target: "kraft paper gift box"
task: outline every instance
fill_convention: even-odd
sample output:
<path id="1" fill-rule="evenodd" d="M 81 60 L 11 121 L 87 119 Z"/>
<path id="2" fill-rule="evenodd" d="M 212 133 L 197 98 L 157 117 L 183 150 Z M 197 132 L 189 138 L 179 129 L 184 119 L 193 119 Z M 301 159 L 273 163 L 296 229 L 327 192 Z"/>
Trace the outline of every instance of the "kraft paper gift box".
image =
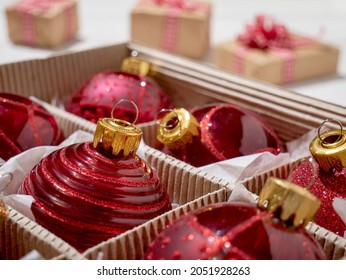
<path id="1" fill-rule="evenodd" d="M 76 38 L 78 30 L 78 19 L 77 2 L 74 0 L 23 0 L 5 8 L 6 12 L 9 38 L 15 43 L 38 47 L 51 48 L 57 47 Z"/>
<path id="2" fill-rule="evenodd" d="M 236 74 L 245 76 L 275 84 L 285 84 L 297 81 L 336 73 L 339 54 L 339 49 L 331 45 L 325 44 L 317 40 L 289 31 L 286 26 L 278 22 L 268 15 L 259 14 L 255 16 L 254 22 L 246 24 L 244 32 L 240 33 L 235 39 L 217 44 L 215 50 L 214 61 L 216 65 L 224 69 L 232 71 Z"/>
<path id="3" fill-rule="evenodd" d="M 234 40 L 221 43 L 216 46 L 215 51 L 214 61 L 216 65 L 223 69 L 231 71 L 236 74 L 245 76 L 275 84 L 285 84 L 293 82 L 321 76 L 335 74 L 337 71 L 337 66 L 339 54 L 339 49 L 333 46 L 316 41 L 312 41 L 308 44 L 294 49 L 270 50 L 264 50 L 253 48 L 248 48 L 238 41 Z"/>
<path id="4" fill-rule="evenodd" d="M 131 39 L 133 42 L 140 43 L 147 46 L 184 56 L 199 59 L 203 58 L 209 49 L 210 41 L 210 21 L 212 6 L 210 2 L 203 2 L 199 0 L 176 0 L 172 1 L 164 0 L 140 0 L 131 12 Z"/>

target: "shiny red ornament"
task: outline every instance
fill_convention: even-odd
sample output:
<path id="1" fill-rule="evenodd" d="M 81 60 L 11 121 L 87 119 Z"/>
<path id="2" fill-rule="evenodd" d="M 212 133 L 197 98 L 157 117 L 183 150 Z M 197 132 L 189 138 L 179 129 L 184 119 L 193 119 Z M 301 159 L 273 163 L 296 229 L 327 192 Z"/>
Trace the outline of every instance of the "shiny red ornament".
<path id="1" fill-rule="evenodd" d="M 62 131 L 59 128 L 53 116 L 44 108 L 30 99 L 17 95 L 6 93 L 0 93 L 0 158 L 6 160 L 26 150 L 37 146 L 48 145 L 58 145 L 64 138 Z"/>
<path id="2" fill-rule="evenodd" d="M 198 121 L 198 135 L 194 135 L 190 141 L 186 141 L 182 146 L 181 141 L 176 144 L 173 143 L 165 146 L 164 151 L 183 161 L 197 167 L 228 159 L 251 154 L 268 151 L 274 154 L 279 154 L 283 149 L 282 143 L 271 126 L 262 120 L 258 115 L 253 112 L 232 104 L 224 103 L 216 103 L 194 108 L 189 112 Z M 180 126 L 175 113 L 171 114 L 174 120 L 169 123 L 180 130 Z M 159 140 L 163 131 L 170 131 L 170 127 L 166 130 L 162 129 L 157 132 Z"/>
<path id="3" fill-rule="evenodd" d="M 66 110 L 74 114 L 96 123 L 99 118 L 111 117 L 111 112 L 114 104 L 122 99 L 131 100 L 137 105 L 139 112 L 137 123 L 141 123 L 153 121 L 158 111 L 164 108 L 171 108 L 172 106 L 168 97 L 154 80 L 142 75 L 136 75 L 123 72 L 103 72 L 94 76 L 83 85 L 73 94 L 71 99 L 66 105 Z M 124 107 L 118 108 L 116 117 L 130 122 L 133 120 L 136 113 L 133 108 Z"/>
<path id="4" fill-rule="evenodd" d="M 42 160 L 30 173 L 25 179 L 20 192 L 32 195 L 36 201 L 32 204 L 32 210 L 37 222 L 79 250 L 83 251 L 99 243 L 124 232 L 153 218 L 171 209 L 171 205 L 165 188 L 161 183 L 156 172 L 144 161 L 136 155 L 129 155 L 125 157 L 121 155 L 114 155 L 99 145 L 95 149 L 92 143 L 83 143 L 69 146 L 52 153 Z"/>
<path id="5" fill-rule="evenodd" d="M 333 208 L 333 202 L 336 197 L 346 199 L 346 171 L 345 167 L 340 170 L 335 170 L 331 172 L 327 172 L 320 168 L 317 163 L 314 168 L 310 161 L 305 161 L 292 172 L 291 179 L 292 182 L 303 187 L 309 186 L 309 191 L 321 200 L 321 206 L 315 217 L 315 223 L 343 237 L 346 231 L 346 225 Z"/>
<path id="6" fill-rule="evenodd" d="M 181 217 L 171 225 L 165 229 L 149 247 L 145 255 L 145 259 L 150 260 L 196 260 L 200 259 L 207 260 L 264 260 L 268 259 L 279 260 L 296 260 L 300 259 L 311 260 L 325 259 L 325 255 L 320 247 L 312 237 L 302 228 L 290 229 L 287 225 L 272 214 L 266 211 L 261 210 L 254 205 L 243 203 L 231 202 L 233 203 L 221 203 L 205 207 Z"/>

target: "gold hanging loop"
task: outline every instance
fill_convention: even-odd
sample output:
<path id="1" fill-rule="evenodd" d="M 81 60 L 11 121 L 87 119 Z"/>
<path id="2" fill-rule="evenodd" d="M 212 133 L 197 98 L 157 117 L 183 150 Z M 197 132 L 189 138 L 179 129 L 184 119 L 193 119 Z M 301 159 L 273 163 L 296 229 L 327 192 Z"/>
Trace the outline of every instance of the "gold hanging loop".
<path id="1" fill-rule="evenodd" d="M 96 129 L 94 135 L 93 145 L 95 149 L 99 143 L 102 143 L 102 148 L 110 152 L 115 155 L 119 155 L 122 151 L 122 156 L 126 157 L 129 155 L 134 155 L 139 147 L 142 135 L 142 130 L 136 127 L 134 124 L 137 120 L 138 116 L 138 108 L 136 104 L 132 101 L 125 99 L 120 99 L 113 107 L 111 113 L 111 118 L 107 118 L 99 119 L 97 123 Z M 129 102 L 135 107 L 136 111 L 136 115 L 135 120 L 131 123 L 127 121 L 119 119 L 114 118 L 114 110 L 120 102 Z"/>

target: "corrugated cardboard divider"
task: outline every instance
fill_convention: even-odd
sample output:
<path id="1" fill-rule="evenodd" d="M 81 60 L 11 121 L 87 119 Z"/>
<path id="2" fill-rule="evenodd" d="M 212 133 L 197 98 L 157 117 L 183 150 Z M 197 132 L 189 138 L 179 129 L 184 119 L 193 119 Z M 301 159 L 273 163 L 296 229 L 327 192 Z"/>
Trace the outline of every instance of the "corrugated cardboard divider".
<path id="1" fill-rule="evenodd" d="M 129 51 L 124 43 L 118 45 L 114 45 L 102 47 L 95 49 L 83 51 L 76 53 L 66 53 L 45 59 L 39 59 L 5 64 L 0 66 L 0 91 L 15 93 L 24 96 L 34 96 L 49 103 L 56 98 L 63 101 L 83 83 L 93 75 L 99 72 L 107 70 L 119 70 L 122 60 L 129 55 Z"/>
<path id="2" fill-rule="evenodd" d="M 9 215 L 8 217 L 0 228 L 0 253 L 0 257 L 4 259 L 8 259 L 12 260 L 21 258 L 33 250 L 37 250 L 45 259 L 84 259 L 80 253 L 68 244 L 45 229 L 36 223 L 10 207 L 9 208 Z"/>
<path id="3" fill-rule="evenodd" d="M 328 230 L 313 223 L 309 223 L 306 228 L 311 235 L 320 243 L 328 259 L 339 259 L 346 256 L 346 239 L 339 236 Z M 265 183 L 269 177 L 276 177 L 282 179 L 288 179 L 291 169 L 298 166 L 295 162 L 291 164 L 284 165 L 277 168 L 245 180 L 243 182 L 247 189 L 253 193 L 259 195 Z"/>

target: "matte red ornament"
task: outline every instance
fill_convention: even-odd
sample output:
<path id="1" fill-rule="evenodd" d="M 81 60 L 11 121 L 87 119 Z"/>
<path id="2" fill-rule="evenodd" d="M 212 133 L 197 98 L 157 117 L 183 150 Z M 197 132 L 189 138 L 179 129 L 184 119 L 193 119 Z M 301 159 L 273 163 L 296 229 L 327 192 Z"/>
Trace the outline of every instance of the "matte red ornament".
<path id="1" fill-rule="evenodd" d="M 194 108 L 190 112 L 190 116 L 183 117 L 180 113 L 183 109 L 179 109 L 168 114 L 163 118 L 158 128 L 157 136 L 160 141 L 166 145 L 164 151 L 172 155 L 177 158 L 197 167 L 228 159 L 237 157 L 267 151 L 277 155 L 283 150 L 283 146 L 279 138 L 271 126 L 265 122 L 255 113 L 235 105 L 224 103 L 218 103 Z M 186 135 L 179 135 L 180 138 L 172 141 L 172 135 L 184 134 L 182 128 L 187 118 L 191 125 L 192 131 L 187 139 L 182 139 Z"/>
<path id="2" fill-rule="evenodd" d="M 325 259 L 325 255 L 320 246 L 306 231 L 304 227 L 319 206 L 318 200 L 310 195 L 300 193 L 299 186 L 297 192 L 286 187 L 277 179 L 273 179 L 265 188 L 263 199 L 259 198 L 261 202 L 268 201 L 268 211 L 253 204 L 237 202 L 215 204 L 198 209 L 181 217 L 161 232 L 154 242 L 149 246 L 144 258 L 149 260 L 166 259 L 196 260 L 200 259 L 207 260 L 211 259 L 232 260 L 271 259 L 275 260 L 302 259 L 310 260 Z M 314 209 L 310 212 L 305 210 L 301 207 L 305 202 Z M 292 196 L 300 205 L 296 208 L 290 206 Z M 273 181 L 279 188 L 270 190 Z M 276 192 L 280 187 L 282 189 Z"/>
<path id="3" fill-rule="evenodd" d="M 309 186 L 309 191 L 321 200 L 321 206 L 316 215 L 314 222 L 319 225 L 343 237 L 346 231 L 346 225 L 333 208 L 333 202 L 336 197 L 346 199 L 346 169 L 344 168 L 338 171 L 326 172 L 317 165 L 314 168 L 310 161 L 304 161 L 292 172 L 291 179 L 292 182 L 303 187 Z"/>
<path id="4" fill-rule="evenodd" d="M 101 242 L 118 235 L 159 215 L 171 209 L 171 205 L 165 188 L 161 183 L 157 174 L 147 163 L 135 154 L 139 144 L 141 133 L 131 124 L 124 121 L 115 123 L 112 119 L 100 120 L 96 129 L 93 143 L 74 144 L 51 153 L 37 164 L 24 181 L 20 192 L 32 195 L 36 201 L 32 204 L 32 210 L 37 222 L 69 243 L 77 249 L 83 251 Z M 120 140 L 125 138 L 124 143 Z"/>
<path id="5" fill-rule="evenodd" d="M 168 97 L 154 80 L 142 75 L 136 75 L 123 72 L 102 72 L 94 76 L 78 89 L 72 96 L 71 100 L 67 103 L 65 107 L 67 111 L 96 123 L 99 118 L 111 117 L 111 112 L 114 104 L 121 99 L 125 99 L 133 101 L 138 106 L 139 112 L 137 123 L 141 123 L 153 121 L 158 111 L 164 108 L 171 108 L 172 106 Z M 118 108 L 116 117 L 125 120 L 129 121 L 133 120 L 136 113 L 132 108 L 125 107 Z"/>
<path id="6" fill-rule="evenodd" d="M 7 93 L 0 93 L 0 158 L 7 160 L 16 155 L 26 150 L 37 146 L 48 145 L 58 145 L 64 138 L 62 131 L 59 128 L 53 116 L 45 109 L 40 105 L 29 99 L 18 95 Z"/>

